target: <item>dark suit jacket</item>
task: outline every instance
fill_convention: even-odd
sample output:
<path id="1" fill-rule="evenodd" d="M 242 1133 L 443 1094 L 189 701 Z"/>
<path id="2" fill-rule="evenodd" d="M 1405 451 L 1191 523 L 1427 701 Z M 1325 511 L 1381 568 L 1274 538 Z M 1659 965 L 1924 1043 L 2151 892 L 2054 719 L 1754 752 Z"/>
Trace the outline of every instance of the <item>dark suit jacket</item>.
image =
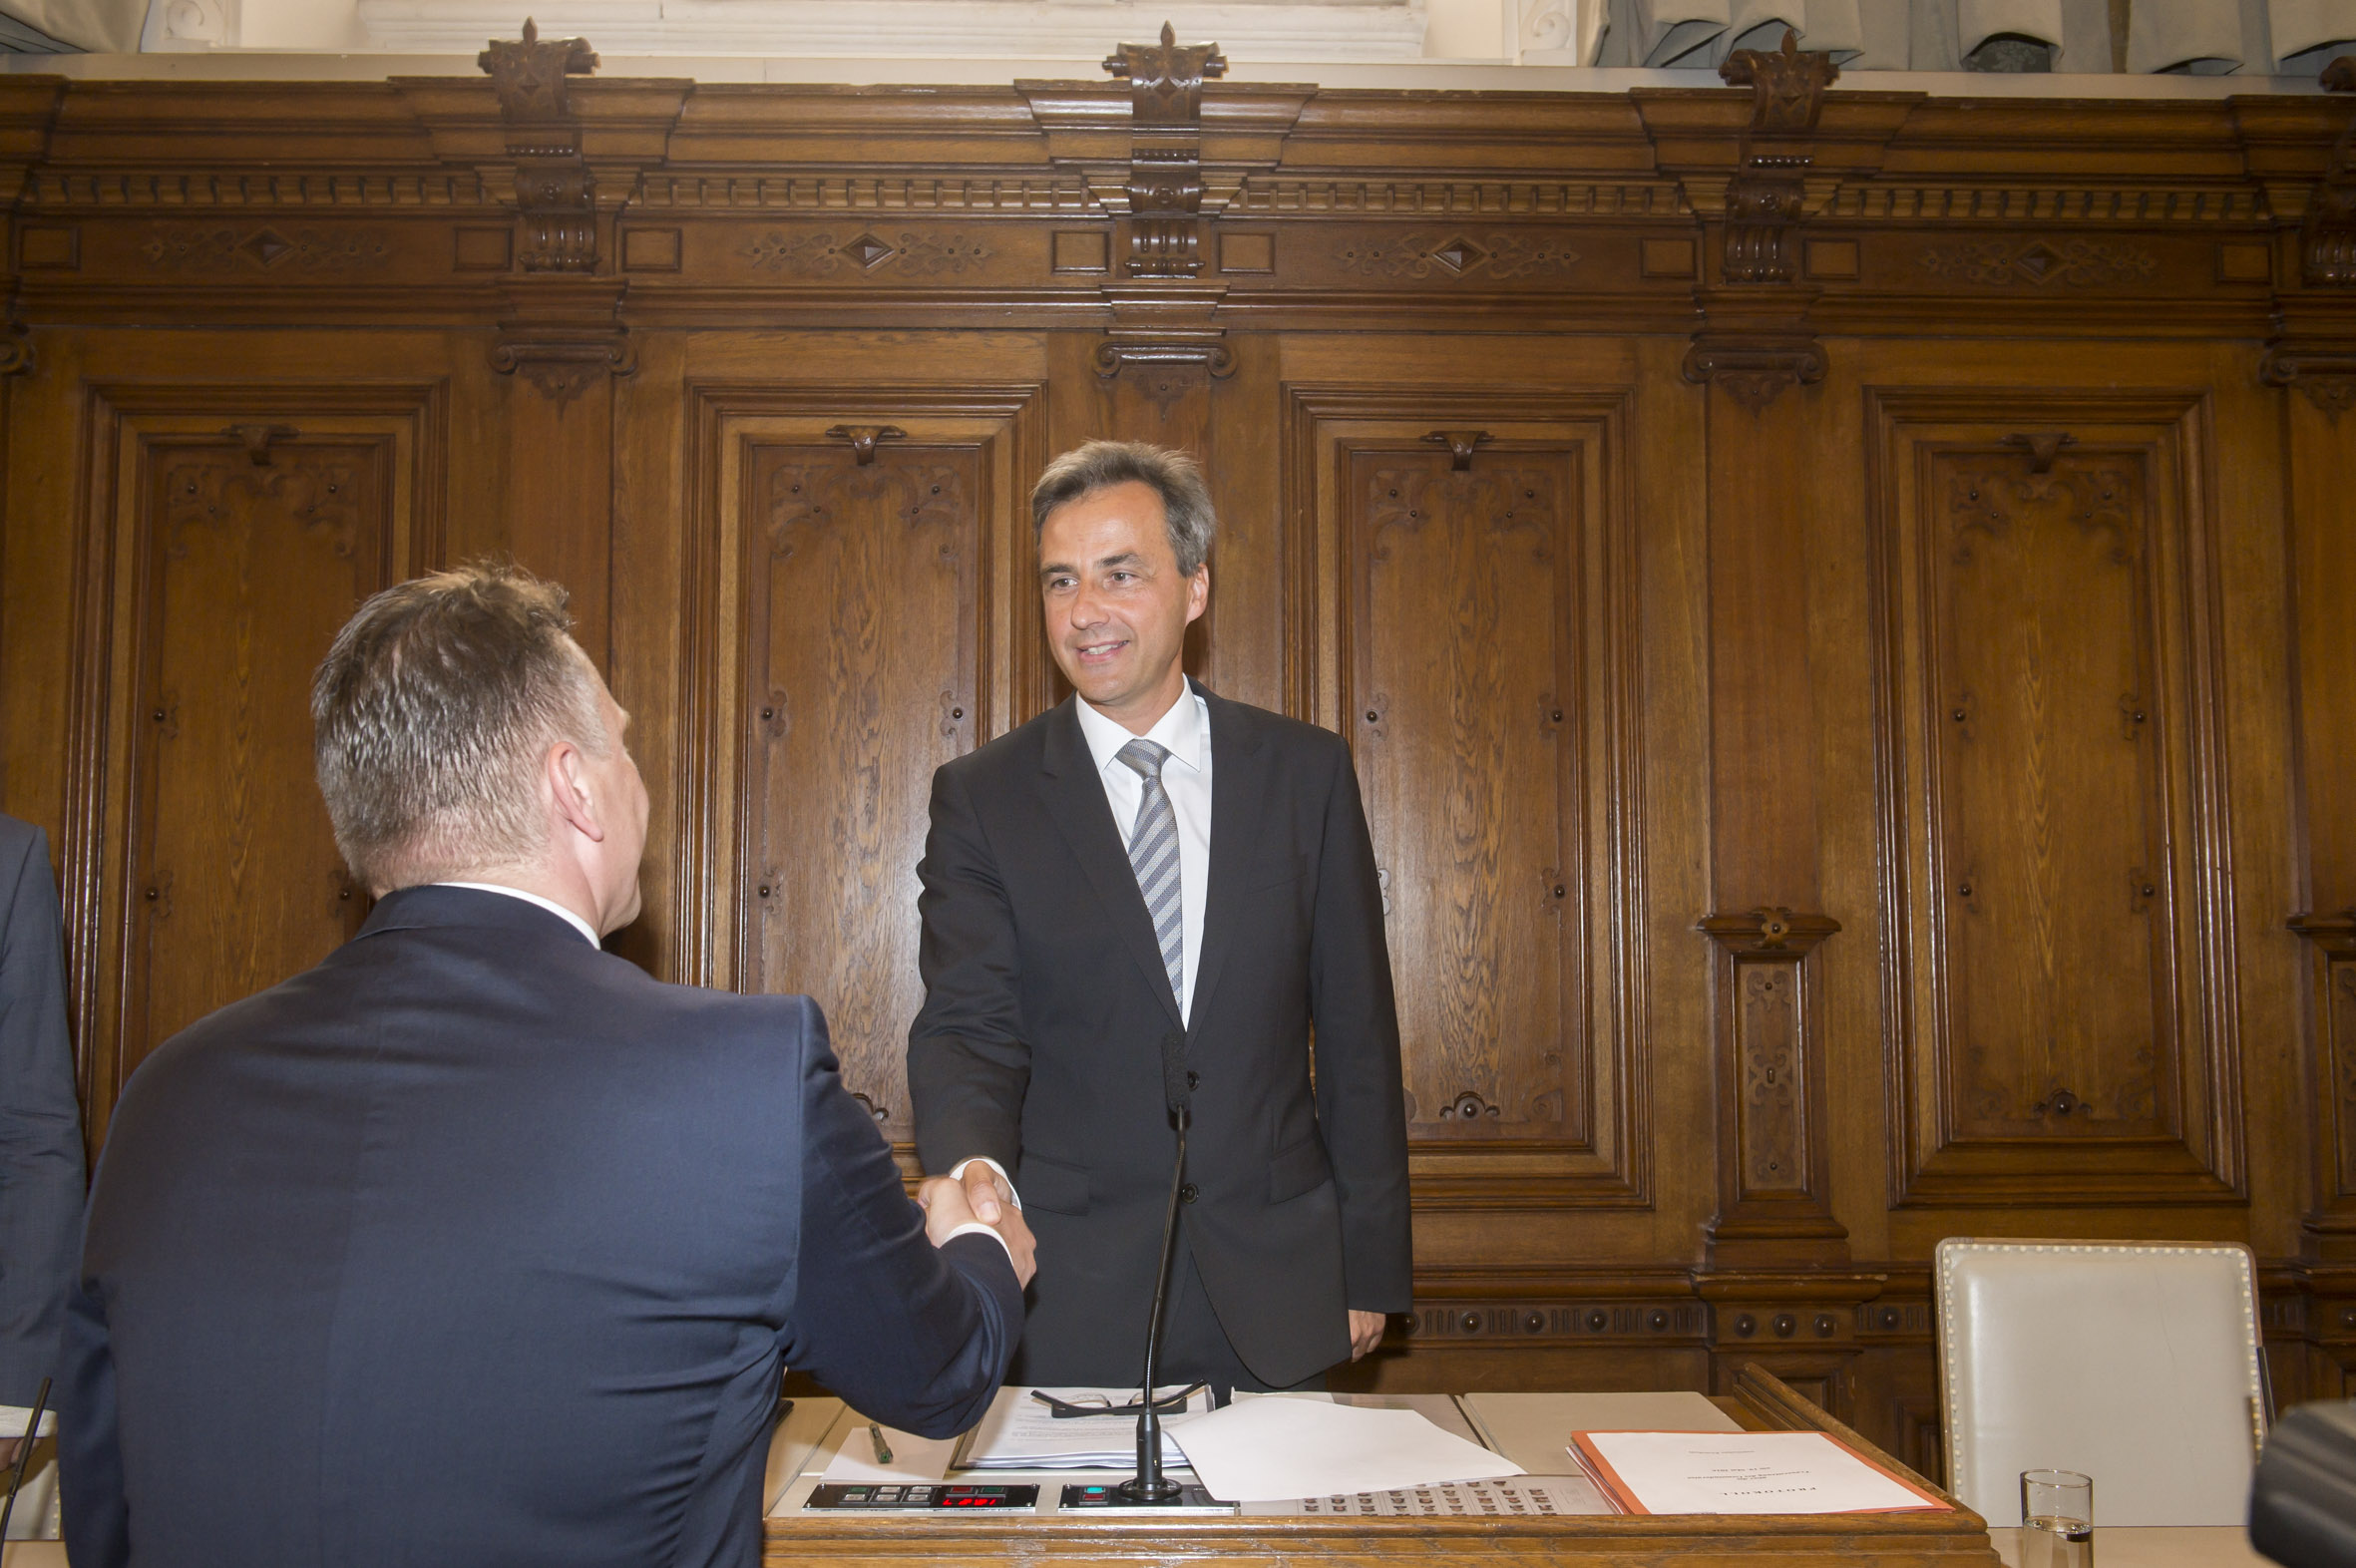
<path id="1" fill-rule="evenodd" d="M 42 1379 L 54 1372 L 65 1298 L 78 1248 L 85 1187 L 80 1118 L 64 995 L 60 905 L 43 831 L 16 819 L 0 815 L 0 1403 L 30 1405 Z"/>
<path id="2" fill-rule="evenodd" d="M 162 1046 L 128 1081 L 98 1167 L 64 1361 L 61 1471 L 69 1549 L 78 1568 L 133 1562 L 163 1565 L 752 1565 L 766 1449 L 782 1358 L 874 1417 L 934 1436 L 962 1430 L 983 1411 L 1020 1331 L 1020 1291 L 999 1243 L 979 1234 L 932 1248 L 876 1127 L 842 1089 L 818 1008 L 806 997 L 734 995 L 658 983 L 546 911 L 496 893 L 427 887 L 387 896 L 355 939 L 313 970 L 198 1022 Z"/>
<path id="3" fill-rule="evenodd" d="M 991 1156 L 1012 1175 L 1037 1241 L 1039 1268 L 1017 1377 L 1045 1383 L 1122 1384 L 1138 1374 L 1174 1154 L 1159 1065 L 1162 1039 L 1182 1026 L 1148 917 L 1078 718 L 1068 702 L 936 772 L 921 901 L 926 1001 L 911 1030 L 909 1069 L 920 1151 L 930 1170 L 969 1156 Z M 1184 1209 L 1184 1237 L 1228 1339 L 1247 1367 L 1273 1386 L 1295 1382 L 1349 1356 L 1346 1308 L 1391 1313 L 1410 1305 L 1409 1217 L 1397 1028 L 1375 866 L 1350 755 L 1334 733 L 1207 694 L 1213 766 L 1209 887 L 1185 1061 L 1197 1078 L 1187 1172 L 1199 1196 Z"/>

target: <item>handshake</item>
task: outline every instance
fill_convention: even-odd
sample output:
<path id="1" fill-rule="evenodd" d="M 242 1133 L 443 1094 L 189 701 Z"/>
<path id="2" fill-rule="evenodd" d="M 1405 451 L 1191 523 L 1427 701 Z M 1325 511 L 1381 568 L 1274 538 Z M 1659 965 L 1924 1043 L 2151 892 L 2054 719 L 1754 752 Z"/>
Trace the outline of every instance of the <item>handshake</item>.
<path id="1" fill-rule="evenodd" d="M 1006 1246 L 1019 1283 L 1026 1287 L 1035 1274 L 1035 1242 L 1012 1199 L 1012 1189 L 1005 1179 L 984 1162 L 977 1160 L 967 1164 L 963 1178 L 944 1176 L 929 1178 L 918 1187 L 915 1200 L 925 1210 L 927 1237 L 938 1248 L 962 1227 L 980 1224 L 993 1231 Z"/>

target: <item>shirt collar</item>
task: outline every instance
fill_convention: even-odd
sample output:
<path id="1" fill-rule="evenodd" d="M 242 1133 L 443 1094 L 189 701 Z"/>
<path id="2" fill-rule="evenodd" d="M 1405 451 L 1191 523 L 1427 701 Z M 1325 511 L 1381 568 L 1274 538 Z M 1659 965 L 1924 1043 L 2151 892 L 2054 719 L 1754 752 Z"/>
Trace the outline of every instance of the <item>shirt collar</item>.
<path id="1" fill-rule="evenodd" d="M 1156 742 L 1171 753 L 1168 761 L 1180 763 L 1190 770 L 1200 771 L 1206 727 L 1205 704 L 1199 692 L 1189 681 L 1184 693 L 1142 738 Z M 1097 710 L 1075 693 L 1072 699 L 1086 743 L 1100 773 L 1114 764 L 1120 749 L 1138 736 Z"/>
<path id="2" fill-rule="evenodd" d="M 598 936 L 590 925 L 575 912 L 556 902 L 536 893 L 495 883 L 450 881 L 430 885 L 454 887 L 505 895 L 537 906 L 565 919 L 593 947 L 601 947 Z"/>

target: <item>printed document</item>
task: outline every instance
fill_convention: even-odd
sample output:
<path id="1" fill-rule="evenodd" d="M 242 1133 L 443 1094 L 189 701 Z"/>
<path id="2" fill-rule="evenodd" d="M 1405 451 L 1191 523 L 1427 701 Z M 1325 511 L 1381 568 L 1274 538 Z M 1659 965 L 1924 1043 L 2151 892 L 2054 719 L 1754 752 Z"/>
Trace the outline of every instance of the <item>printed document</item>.
<path id="1" fill-rule="evenodd" d="M 1451 1481 L 1483 1480 L 1524 1474 L 1520 1466 L 1440 1427 L 1414 1410 L 1354 1407 L 1319 1398 L 1275 1394 L 1247 1399 L 1240 1396 L 1227 1408 L 1190 1418 L 1170 1429 L 1207 1492 L 1228 1501 L 1305 1498 L 1398 1489 Z"/>
<path id="2" fill-rule="evenodd" d="M 954 1467 L 981 1469 L 1131 1469 L 1136 1465 L 1138 1413 L 1134 1408 L 1118 1414 L 1058 1417 L 1025 1386 L 1000 1388 L 984 1416 L 958 1444 Z M 1171 1429 L 1209 1408 L 1209 1391 L 1201 1388 L 1190 1397 L 1183 1412 L 1164 1411 L 1161 1456 L 1166 1467 L 1187 1463 Z M 1091 1399 L 1111 1405 L 1134 1404 L 1139 1390 L 1051 1387 L 1037 1390 L 1072 1404 Z M 1176 1386 L 1156 1391 L 1165 1397 L 1176 1396 Z"/>
<path id="3" fill-rule="evenodd" d="M 1587 1431 L 1572 1435 L 1571 1450 L 1626 1512 L 1644 1514 L 1807 1514 L 1944 1509 L 1950 1505 L 1872 1463 L 1827 1434 L 1807 1431 L 1754 1432 Z"/>

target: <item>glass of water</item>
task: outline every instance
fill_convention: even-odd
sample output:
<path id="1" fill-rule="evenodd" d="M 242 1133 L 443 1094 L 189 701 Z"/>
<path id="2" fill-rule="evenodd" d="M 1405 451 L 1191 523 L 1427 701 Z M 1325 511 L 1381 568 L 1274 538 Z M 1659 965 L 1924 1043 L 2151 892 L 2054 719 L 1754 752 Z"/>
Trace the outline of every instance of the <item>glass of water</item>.
<path id="1" fill-rule="evenodd" d="M 2020 1539 L 2020 1568 L 2093 1568 L 2092 1481 L 2086 1474 L 2058 1469 L 2031 1469 L 2021 1472 L 2022 1528 Z"/>

